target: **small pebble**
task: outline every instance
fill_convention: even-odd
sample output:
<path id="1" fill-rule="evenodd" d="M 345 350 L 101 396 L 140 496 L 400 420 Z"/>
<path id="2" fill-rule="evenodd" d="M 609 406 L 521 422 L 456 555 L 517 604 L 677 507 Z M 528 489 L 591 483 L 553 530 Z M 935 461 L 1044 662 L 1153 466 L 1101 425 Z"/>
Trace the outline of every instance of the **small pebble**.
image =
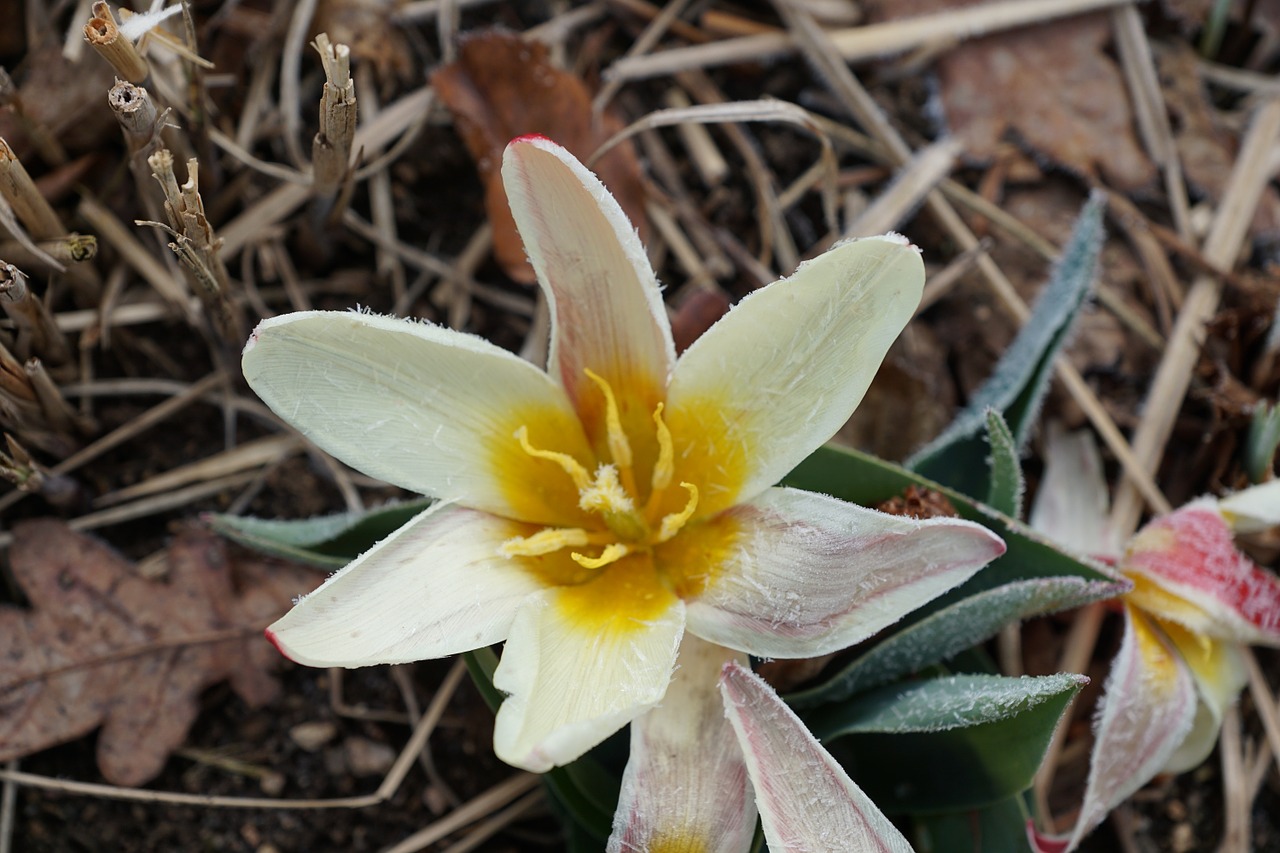
<path id="1" fill-rule="evenodd" d="M 390 746 L 361 737 L 349 737 L 344 744 L 344 749 L 347 766 L 355 776 L 378 776 L 385 775 L 395 761 L 396 753 Z"/>
<path id="2" fill-rule="evenodd" d="M 289 731 L 290 739 L 299 747 L 309 752 L 315 752 L 334 738 L 338 732 L 335 723 L 324 721 L 302 723 L 294 726 Z"/>

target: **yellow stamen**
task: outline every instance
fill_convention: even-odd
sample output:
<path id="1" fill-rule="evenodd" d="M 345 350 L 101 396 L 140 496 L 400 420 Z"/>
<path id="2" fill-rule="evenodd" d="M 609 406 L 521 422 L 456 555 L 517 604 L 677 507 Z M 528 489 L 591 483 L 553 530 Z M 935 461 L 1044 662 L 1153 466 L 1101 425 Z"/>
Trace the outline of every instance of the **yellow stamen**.
<path id="1" fill-rule="evenodd" d="M 607 381 L 589 369 L 584 369 L 585 374 L 602 390 L 606 403 L 606 421 L 608 446 L 613 461 L 621 471 L 624 483 L 629 479 L 632 463 L 632 454 L 629 442 L 621 424 L 619 408 L 611 386 Z"/>
<path id="2" fill-rule="evenodd" d="M 671 482 L 674 470 L 674 449 L 671 434 L 662 416 L 664 404 L 659 401 L 653 414 L 659 453 L 653 469 L 652 478 L 652 494 L 656 495 L 667 488 Z"/>
<path id="3" fill-rule="evenodd" d="M 594 480 L 585 488 L 580 489 L 579 507 L 588 512 L 611 513 L 634 513 L 634 502 L 620 482 L 617 469 L 614 465 L 601 465 L 597 470 Z"/>
<path id="4" fill-rule="evenodd" d="M 580 565 L 588 569 L 598 569 L 615 562 L 628 554 L 630 550 L 627 545 L 620 543 L 614 543 L 605 547 L 600 556 L 596 558 L 590 558 L 576 552 L 571 554 L 572 559 Z"/>
<path id="5" fill-rule="evenodd" d="M 513 538 L 500 546 L 499 552 L 508 558 L 518 556 L 541 556 L 568 547 L 581 547 L 591 543 L 592 538 L 586 530 L 573 528 L 548 528 L 529 536 Z"/>
<path id="6" fill-rule="evenodd" d="M 680 512 L 669 514 L 662 519 L 657 541 L 661 543 L 668 541 L 676 535 L 692 516 L 698 503 L 698 489 L 694 484 L 687 482 L 681 482 L 680 486 L 688 491 L 690 497 L 684 508 Z"/>
<path id="7" fill-rule="evenodd" d="M 524 451 L 531 456 L 553 462 L 560 466 L 572 479 L 577 489 L 581 492 L 589 487 L 591 479 L 585 468 L 575 459 L 567 454 L 537 449 L 532 446 L 528 439 L 528 428 L 522 425 L 516 432 L 515 436 Z"/>

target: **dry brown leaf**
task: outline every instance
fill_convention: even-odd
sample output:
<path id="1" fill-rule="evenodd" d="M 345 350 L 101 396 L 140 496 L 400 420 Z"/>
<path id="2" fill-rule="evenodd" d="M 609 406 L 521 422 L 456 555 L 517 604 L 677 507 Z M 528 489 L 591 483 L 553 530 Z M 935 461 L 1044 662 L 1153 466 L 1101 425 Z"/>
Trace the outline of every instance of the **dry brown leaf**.
<path id="1" fill-rule="evenodd" d="M 271 701 L 279 687 L 268 671 L 279 658 L 260 631 L 290 605 L 292 596 L 312 588 L 319 579 L 315 573 L 290 564 L 250 559 L 230 563 L 226 544 L 209 532 L 192 528 L 183 531 L 168 549 L 169 576 L 165 583 L 140 578 L 127 560 L 97 539 L 75 532 L 58 520 L 44 519 L 16 524 L 11 552 L 12 574 L 31 602 L 31 610 L 0 605 L 0 761 L 19 757 L 78 737 L 100 726 L 96 760 L 105 779 L 126 787 L 144 783 L 159 774 L 170 752 L 182 744 L 198 713 L 200 691 L 224 679 L 251 707 Z"/>
<path id="2" fill-rule="evenodd" d="M 1109 185 L 1126 190 L 1147 186 L 1156 178 L 1155 168 L 1139 144 L 1124 80 L 1117 66 L 1104 50 L 1111 37 L 1110 18 L 1103 13 L 1075 17 L 964 42 L 942 54 L 937 62 L 943 108 L 950 127 L 965 144 L 967 155 L 987 162 L 994 157 L 1007 133 L 1059 166 L 1081 175 L 1105 178 Z M 978 4 L 978 0 L 878 0 L 878 18 L 902 18 Z"/>
<path id="3" fill-rule="evenodd" d="M 477 166 L 485 188 L 486 209 L 493 228 L 494 255 L 509 276 L 528 285 L 536 281 L 509 209 L 499 174 L 503 150 L 514 137 L 538 133 L 555 141 L 584 161 L 622 125 L 606 112 L 602 121 L 593 120 L 590 91 L 579 77 L 551 65 L 545 44 L 522 41 L 515 33 L 486 31 L 460 39 L 456 61 L 437 70 L 431 78 L 439 97 L 452 111 L 458 131 Z M 615 147 L 591 166 L 645 239 L 647 226 L 639 162 L 629 140 Z"/>

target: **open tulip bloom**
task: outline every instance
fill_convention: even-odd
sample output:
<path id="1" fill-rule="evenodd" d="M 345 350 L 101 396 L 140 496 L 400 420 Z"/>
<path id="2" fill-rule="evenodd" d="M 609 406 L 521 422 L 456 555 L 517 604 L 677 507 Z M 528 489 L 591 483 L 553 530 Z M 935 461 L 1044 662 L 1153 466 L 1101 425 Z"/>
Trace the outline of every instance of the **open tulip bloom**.
<path id="1" fill-rule="evenodd" d="M 1095 738 L 1083 806 L 1073 832 L 1059 839 L 1031 833 L 1038 851 L 1070 851 L 1118 805 L 1160 772 L 1179 773 L 1201 764 L 1216 743 L 1223 714 L 1248 681 L 1243 649 L 1252 644 L 1280 647 L 1280 578 L 1255 564 L 1234 546 L 1233 532 L 1254 532 L 1280 523 L 1280 480 L 1247 489 L 1220 500 L 1204 497 L 1149 522 L 1120 549 L 1106 527 L 1106 488 L 1092 436 L 1085 433 L 1064 437 L 1051 435 L 1046 473 L 1031 524 L 1074 550 L 1095 550 L 1094 556 L 1114 563 L 1134 585 L 1122 598 L 1125 631 L 1097 710 Z"/>
<path id="2" fill-rule="evenodd" d="M 858 838 L 906 851 L 906 843 L 773 693 L 745 667 L 748 655 L 793 659 L 821 655 L 863 640 L 973 574 L 1005 548 L 986 528 L 956 519 L 908 520 L 774 483 L 836 432 L 859 402 L 890 345 L 912 315 L 921 295 L 924 269 L 917 249 L 896 235 L 843 243 L 739 304 L 677 360 L 660 290 L 636 233 L 606 188 L 564 149 L 541 137 L 521 137 L 507 146 L 501 171 L 512 211 L 551 311 L 553 333 L 546 372 L 478 337 L 419 322 L 360 313 L 300 312 L 263 321 L 244 350 L 244 376 L 270 407 L 329 453 L 372 476 L 439 500 L 324 583 L 267 631 L 284 655 L 307 665 L 351 667 L 437 658 L 506 641 L 493 682 L 508 695 L 496 717 L 494 744 L 499 758 L 538 772 L 572 761 L 630 722 L 631 751 L 610 849 L 746 851 L 760 810 L 773 849 L 860 849 Z"/>

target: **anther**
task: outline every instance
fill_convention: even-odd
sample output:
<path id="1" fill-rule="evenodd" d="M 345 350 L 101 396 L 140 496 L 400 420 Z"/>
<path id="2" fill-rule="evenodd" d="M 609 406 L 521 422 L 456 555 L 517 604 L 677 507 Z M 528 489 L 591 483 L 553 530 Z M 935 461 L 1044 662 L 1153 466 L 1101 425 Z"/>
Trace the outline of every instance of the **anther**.
<path id="1" fill-rule="evenodd" d="M 516 432 L 515 436 L 524 451 L 531 456 L 556 463 L 570 476 L 579 492 L 588 488 L 591 483 L 591 478 L 585 468 L 575 459 L 567 454 L 537 449 L 532 446 L 528 439 L 528 428 L 522 425 Z"/>
<path id="2" fill-rule="evenodd" d="M 667 515 L 662 519 L 657 539 L 658 543 L 665 542 L 674 537 L 692 516 L 697 506 L 699 494 L 697 487 L 693 484 L 688 482 L 681 482 L 680 486 L 689 492 L 689 500 L 681 511 Z"/>
<path id="3" fill-rule="evenodd" d="M 627 545 L 620 543 L 614 543 L 605 547 L 599 557 L 591 558 L 576 552 L 571 554 L 572 559 L 580 565 L 588 569 L 598 569 L 617 561 L 627 555 L 630 551 Z"/>
<path id="4" fill-rule="evenodd" d="M 606 400 L 606 420 L 608 447 L 613 461 L 623 473 L 624 480 L 632 467 L 632 454 L 629 442 L 621 424 L 619 408 L 611 386 L 607 381 L 589 369 L 584 369 L 585 374 L 600 388 Z"/>
<path id="5" fill-rule="evenodd" d="M 586 530 L 573 528 L 548 528 L 529 536 L 510 539 L 499 547 L 499 551 L 504 557 L 527 556 L 539 556 L 552 553 L 566 547 L 581 547 L 591 543 L 591 536 Z"/>
<path id="6" fill-rule="evenodd" d="M 674 450 L 671 434 L 662 416 L 665 404 L 658 402 L 653 415 L 658 445 L 658 456 L 653 469 L 651 484 L 653 495 L 663 491 L 670 485 L 673 476 L 674 466 Z"/>

